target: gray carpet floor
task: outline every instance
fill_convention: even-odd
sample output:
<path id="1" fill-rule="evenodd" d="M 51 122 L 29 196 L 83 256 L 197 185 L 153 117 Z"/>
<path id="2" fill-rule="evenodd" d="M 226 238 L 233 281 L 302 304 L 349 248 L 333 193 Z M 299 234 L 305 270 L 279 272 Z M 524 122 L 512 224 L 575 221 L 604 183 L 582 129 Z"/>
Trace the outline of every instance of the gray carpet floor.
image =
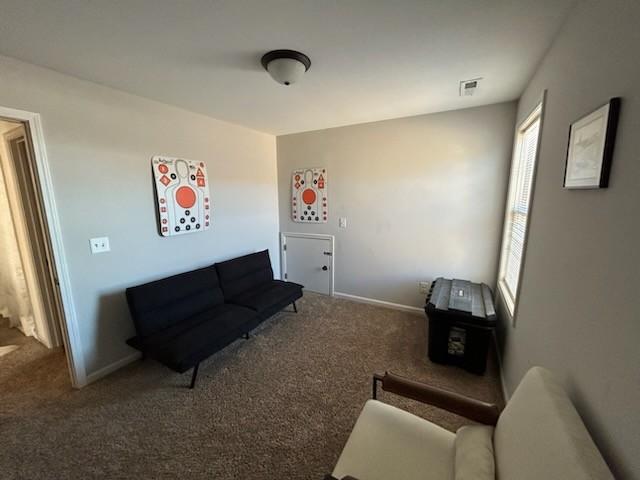
<path id="1" fill-rule="evenodd" d="M 239 340 L 201 364 L 197 388 L 186 389 L 191 373 L 179 375 L 150 360 L 132 364 L 77 392 L 70 388 L 63 352 L 24 347 L 0 358 L 0 478 L 7 479 L 143 478 L 148 479 L 321 479 L 323 474 L 331 471 L 365 401 L 371 397 L 371 373 L 388 370 L 488 401 L 502 402 L 495 360 L 491 359 L 486 375 L 477 377 L 458 368 L 433 364 L 425 357 L 426 321 L 422 316 L 307 293 L 299 302 L 299 314 L 282 312 L 261 325 L 249 340 Z M 381 399 L 453 430 L 467 422 L 460 417 L 383 392 Z"/>

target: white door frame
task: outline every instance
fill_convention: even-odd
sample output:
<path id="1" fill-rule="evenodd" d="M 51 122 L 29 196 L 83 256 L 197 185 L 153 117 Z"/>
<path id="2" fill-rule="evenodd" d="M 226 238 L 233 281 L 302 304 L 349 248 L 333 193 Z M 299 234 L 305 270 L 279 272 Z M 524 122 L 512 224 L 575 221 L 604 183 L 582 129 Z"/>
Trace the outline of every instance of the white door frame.
<path id="1" fill-rule="evenodd" d="M 335 238 L 333 235 L 321 234 L 311 234 L 287 232 L 281 232 L 280 237 L 280 248 L 281 272 L 283 276 L 286 274 L 286 251 L 285 246 L 287 237 L 310 238 L 315 239 L 330 240 L 331 244 L 330 274 L 329 279 L 330 282 L 329 287 L 329 295 L 334 297 L 334 280 L 335 248 Z"/>
<path id="2" fill-rule="evenodd" d="M 79 388 L 87 384 L 86 372 L 79 331 L 79 327 L 73 301 L 71 285 L 63 243 L 61 228 L 54 193 L 49 165 L 47 157 L 40 114 L 0 106 L 0 117 L 26 123 L 29 131 L 27 137 L 31 137 L 34 159 L 37 169 L 37 175 L 43 203 L 45 221 L 48 228 L 54 263 L 58 279 L 58 287 L 62 301 L 63 316 L 60 327 L 72 384 L 73 388 Z M 11 168 L 11 174 L 16 175 Z"/>

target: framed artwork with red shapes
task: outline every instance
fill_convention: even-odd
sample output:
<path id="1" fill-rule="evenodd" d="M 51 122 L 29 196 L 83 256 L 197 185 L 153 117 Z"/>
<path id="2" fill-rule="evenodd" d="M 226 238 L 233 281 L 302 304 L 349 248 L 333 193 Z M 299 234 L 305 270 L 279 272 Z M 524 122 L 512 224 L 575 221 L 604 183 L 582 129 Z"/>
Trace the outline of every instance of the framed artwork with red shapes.
<path id="1" fill-rule="evenodd" d="M 327 172 L 326 168 L 306 168 L 293 171 L 292 176 L 292 220 L 301 223 L 327 223 L 328 217 L 328 193 Z"/>
<path id="2" fill-rule="evenodd" d="M 186 159 L 162 156 L 153 156 L 152 161 L 152 166 L 155 182 L 159 227 L 159 231 L 162 236 L 172 236 L 198 232 L 206 230 L 211 226 L 212 206 L 210 198 L 207 172 L 205 163 Z"/>

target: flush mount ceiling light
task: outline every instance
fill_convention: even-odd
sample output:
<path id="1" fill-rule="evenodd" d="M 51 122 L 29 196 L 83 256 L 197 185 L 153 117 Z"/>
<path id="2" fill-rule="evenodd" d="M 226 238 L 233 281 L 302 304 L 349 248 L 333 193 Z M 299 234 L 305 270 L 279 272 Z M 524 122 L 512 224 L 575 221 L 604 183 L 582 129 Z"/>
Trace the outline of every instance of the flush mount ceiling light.
<path id="1" fill-rule="evenodd" d="M 288 86 L 298 81 L 311 66 L 311 62 L 308 56 L 300 52 L 289 50 L 274 50 L 264 54 L 261 60 L 262 65 L 268 72 L 275 81 L 283 85 Z"/>

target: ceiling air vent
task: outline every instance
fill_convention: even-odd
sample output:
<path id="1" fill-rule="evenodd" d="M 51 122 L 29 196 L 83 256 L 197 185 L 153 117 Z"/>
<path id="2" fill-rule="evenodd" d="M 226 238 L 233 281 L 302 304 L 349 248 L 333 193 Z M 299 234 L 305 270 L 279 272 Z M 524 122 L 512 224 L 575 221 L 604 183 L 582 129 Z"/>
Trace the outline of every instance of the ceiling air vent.
<path id="1" fill-rule="evenodd" d="M 473 96 L 477 91 L 480 85 L 482 78 L 477 78 L 473 79 L 460 81 L 459 93 L 461 97 L 469 96 Z"/>

